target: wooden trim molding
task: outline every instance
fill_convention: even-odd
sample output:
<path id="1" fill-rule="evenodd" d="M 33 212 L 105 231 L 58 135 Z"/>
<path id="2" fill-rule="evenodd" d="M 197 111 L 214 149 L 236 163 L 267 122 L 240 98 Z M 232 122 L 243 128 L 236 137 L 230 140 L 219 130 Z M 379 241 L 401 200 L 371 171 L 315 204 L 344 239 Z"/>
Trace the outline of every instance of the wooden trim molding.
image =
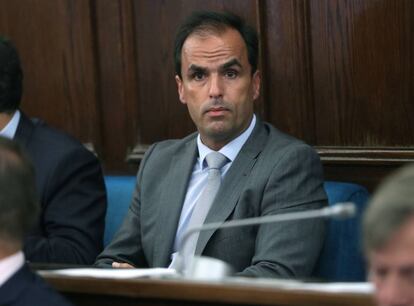
<path id="1" fill-rule="evenodd" d="M 127 154 L 126 158 L 126 162 L 130 164 L 139 164 L 140 162 L 143 158 L 145 153 L 148 149 L 151 146 L 148 144 L 136 144 L 133 149 L 129 152 Z"/>
<path id="2" fill-rule="evenodd" d="M 388 175 L 404 164 L 414 162 L 414 148 L 384 148 L 362 147 L 348 147 L 326 146 L 314 146 L 321 159 L 324 169 L 325 179 L 329 180 L 358 183 L 366 187 L 370 192 L 374 191 L 380 182 Z M 150 145 L 144 144 L 137 144 L 130 153 L 127 154 L 126 161 L 130 164 L 135 166 L 139 164 Z"/>
<path id="3" fill-rule="evenodd" d="M 314 146 L 315 149 L 319 155 L 323 164 L 339 164 L 362 165 L 394 165 L 396 166 L 411 162 L 414 162 L 414 148 L 380 148 L 358 147 L 344 147 L 322 146 Z"/>
<path id="4" fill-rule="evenodd" d="M 314 146 L 315 149 L 319 155 L 323 164 L 327 164 L 331 165 L 336 164 L 342 165 L 346 164 L 353 165 L 391 165 L 398 166 L 407 163 L 414 162 L 414 148 L 381 148 L 359 147 L 346 147 L 324 146 Z M 139 164 L 150 145 L 148 144 L 136 144 L 132 150 L 127 154 L 126 161 L 132 164 Z"/>

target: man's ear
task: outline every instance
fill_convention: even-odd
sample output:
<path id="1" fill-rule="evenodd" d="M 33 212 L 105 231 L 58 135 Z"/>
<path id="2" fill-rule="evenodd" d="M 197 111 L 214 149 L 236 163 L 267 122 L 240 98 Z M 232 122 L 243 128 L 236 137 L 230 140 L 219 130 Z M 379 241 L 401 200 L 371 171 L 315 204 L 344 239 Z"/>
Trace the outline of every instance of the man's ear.
<path id="1" fill-rule="evenodd" d="M 260 93 L 261 81 L 261 72 L 258 70 L 256 70 L 252 77 L 253 91 L 253 100 L 255 100 L 259 97 Z"/>
<path id="2" fill-rule="evenodd" d="M 179 98 L 181 102 L 181 103 L 186 104 L 184 97 L 183 81 L 182 80 L 180 77 L 181 76 L 176 75 L 175 78 L 177 85 L 178 92 Z"/>

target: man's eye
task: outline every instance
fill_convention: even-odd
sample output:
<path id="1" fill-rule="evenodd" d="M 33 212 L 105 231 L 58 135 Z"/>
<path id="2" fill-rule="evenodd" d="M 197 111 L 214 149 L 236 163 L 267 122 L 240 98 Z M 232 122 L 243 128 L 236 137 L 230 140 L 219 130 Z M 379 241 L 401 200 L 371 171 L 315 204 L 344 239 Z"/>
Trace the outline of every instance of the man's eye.
<path id="1" fill-rule="evenodd" d="M 193 72 L 192 78 L 195 80 L 199 81 L 204 79 L 205 75 L 203 72 L 195 72 L 194 74 Z"/>
<path id="2" fill-rule="evenodd" d="M 233 79 L 237 77 L 238 76 L 238 72 L 234 70 L 228 70 L 225 72 L 225 76 L 230 79 Z"/>
<path id="3" fill-rule="evenodd" d="M 414 267 L 411 266 L 403 269 L 402 269 L 401 273 L 404 278 L 412 284 L 414 284 Z"/>
<path id="4" fill-rule="evenodd" d="M 376 277 L 377 279 L 381 279 L 386 277 L 388 273 L 388 269 L 384 268 L 381 267 L 381 268 L 372 269 L 372 276 Z"/>

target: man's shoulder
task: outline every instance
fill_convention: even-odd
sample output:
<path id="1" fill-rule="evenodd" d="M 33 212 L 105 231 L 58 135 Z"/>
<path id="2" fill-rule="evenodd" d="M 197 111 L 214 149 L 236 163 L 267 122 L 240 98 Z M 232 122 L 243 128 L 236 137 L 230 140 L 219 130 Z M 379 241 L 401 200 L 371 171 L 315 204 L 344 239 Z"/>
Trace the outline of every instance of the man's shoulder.
<path id="1" fill-rule="evenodd" d="M 24 265 L 0 288 L 4 291 L 0 300 L 6 299 L 14 305 L 61 305 L 66 306 L 71 305 L 67 301 L 52 289 L 43 279 L 33 272 L 25 265 Z"/>
<path id="2" fill-rule="evenodd" d="M 267 135 L 267 139 L 265 149 L 273 151 L 280 151 L 293 150 L 296 148 L 303 148 L 308 149 L 313 151 L 312 147 L 301 140 L 278 129 L 271 124 L 263 121 L 263 129 Z"/>
<path id="3" fill-rule="evenodd" d="M 82 143 L 67 133 L 63 131 L 48 125 L 48 124 L 40 120 L 34 119 L 33 123 L 34 123 L 33 137 L 35 142 L 38 144 L 50 145 L 53 144 L 66 147 L 74 148 L 83 147 Z"/>
<path id="4" fill-rule="evenodd" d="M 296 163 L 304 159 L 313 161 L 311 163 L 320 163 L 319 157 L 314 148 L 303 141 L 281 131 L 269 123 L 262 122 L 262 126 L 256 134 L 252 135 L 253 140 L 250 145 L 251 150 L 256 150 L 257 153 L 260 152 L 260 157 L 261 163 L 266 164 L 269 168 L 271 164 L 278 165 L 284 165 L 286 162 L 291 163 Z M 259 149 L 251 149 L 255 147 L 259 147 Z"/>
<path id="5" fill-rule="evenodd" d="M 170 139 L 161 141 L 156 143 L 152 146 L 155 151 L 160 154 L 171 154 L 178 151 L 183 150 L 189 145 L 195 144 L 197 135 L 197 133 L 193 133 L 181 139 Z"/>
<path id="6" fill-rule="evenodd" d="M 21 125 L 18 129 L 18 134 L 16 133 L 15 139 L 23 145 L 30 154 L 37 157 L 47 153 L 48 157 L 52 159 L 55 157 L 60 158 L 64 156 L 73 154 L 92 157 L 93 155 L 82 143 L 67 133 L 63 131 L 48 125 L 47 123 L 42 120 L 36 118 L 32 119 L 25 117 L 21 123 Z"/>

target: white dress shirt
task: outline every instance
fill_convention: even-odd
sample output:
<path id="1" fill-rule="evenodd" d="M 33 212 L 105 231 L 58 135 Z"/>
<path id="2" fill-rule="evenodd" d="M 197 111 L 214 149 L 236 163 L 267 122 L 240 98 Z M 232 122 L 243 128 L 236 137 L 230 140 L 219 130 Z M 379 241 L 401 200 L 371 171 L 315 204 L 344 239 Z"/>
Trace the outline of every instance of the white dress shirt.
<path id="1" fill-rule="evenodd" d="M 23 265 L 25 260 L 24 255 L 22 251 L 20 251 L 16 253 L 3 259 L 0 259 L 0 287 L 19 270 Z"/>
<path id="2" fill-rule="evenodd" d="M 174 252 L 172 255 L 172 260 L 175 257 L 179 242 L 186 230 L 196 203 L 202 192 L 207 182 L 208 172 L 207 164 L 205 158 L 212 150 L 202 143 L 200 135 L 197 138 L 198 157 L 193 169 L 187 190 L 186 196 L 184 201 L 174 243 Z M 248 128 L 240 135 L 227 144 L 218 151 L 227 157 L 229 161 L 221 170 L 221 176 L 223 178 L 237 156 L 239 152 L 251 134 L 256 123 L 256 118 L 254 114 L 251 122 Z M 170 266 L 173 266 L 173 262 Z"/>
<path id="3" fill-rule="evenodd" d="M 0 135 L 7 138 L 12 139 L 14 138 L 20 119 L 21 115 L 19 110 L 17 110 L 14 114 L 12 118 L 6 126 L 0 131 Z"/>

